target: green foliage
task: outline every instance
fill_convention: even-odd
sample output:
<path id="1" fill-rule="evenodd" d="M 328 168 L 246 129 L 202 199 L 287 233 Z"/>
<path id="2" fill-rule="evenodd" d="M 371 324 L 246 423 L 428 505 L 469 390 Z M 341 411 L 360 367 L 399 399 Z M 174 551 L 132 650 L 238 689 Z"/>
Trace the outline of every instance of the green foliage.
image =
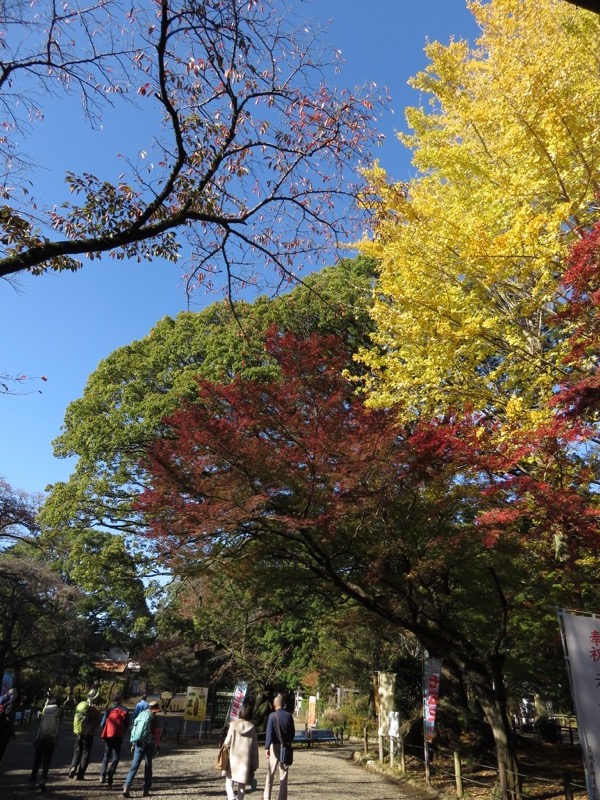
<path id="1" fill-rule="evenodd" d="M 161 430 L 162 419 L 178 407 L 183 399 L 196 397 L 198 376 L 225 382 L 238 375 L 247 379 L 268 380 L 276 375 L 276 366 L 263 349 L 266 332 L 272 325 L 299 332 L 316 331 L 341 334 L 353 349 L 365 344 L 371 327 L 367 312 L 371 297 L 373 265 L 369 259 L 360 258 L 353 261 L 347 260 L 307 278 L 305 284 L 273 300 L 261 296 L 253 304 L 239 303 L 232 307 L 227 302 L 215 303 L 201 313 L 180 313 L 175 320 L 166 316 L 145 338 L 118 349 L 102 362 L 90 377 L 82 397 L 69 405 L 65 414 L 64 431 L 54 443 L 57 457 L 78 456 L 78 461 L 69 482 L 55 484 L 41 514 L 42 524 L 51 529 L 66 525 L 79 528 L 98 525 L 130 535 L 140 530 L 140 519 L 132 509 L 132 501 L 146 480 L 138 462 L 147 442 Z"/>

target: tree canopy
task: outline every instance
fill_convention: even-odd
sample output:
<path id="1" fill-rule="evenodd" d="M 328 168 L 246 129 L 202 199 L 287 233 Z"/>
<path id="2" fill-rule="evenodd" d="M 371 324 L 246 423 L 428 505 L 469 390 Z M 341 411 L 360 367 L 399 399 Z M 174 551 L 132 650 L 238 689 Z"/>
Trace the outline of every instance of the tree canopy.
<path id="1" fill-rule="evenodd" d="M 390 184 L 381 168 L 369 173 L 377 218 L 371 240 L 362 242 L 360 250 L 380 260 L 379 282 L 373 311 L 379 348 L 362 353 L 372 372 L 370 402 L 395 405 L 404 417 L 442 413 L 449 407 L 473 406 L 492 416 L 537 421 L 556 385 L 564 380 L 569 323 L 560 313 L 566 299 L 561 279 L 568 247 L 594 218 L 600 180 L 600 132 L 596 123 L 600 110 L 600 82 L 590 64 L 600 58 L 600 19 L 558 0 L 531 3 L 518 0 L 469 3 L 482 32 L 475 48 L 462 41 L 428 44 L 429 66 L 411 82 L 431 103 L 406 111 L 412 134 L 400 137 L 413 151 L 417 175 L 405 185 Z"/>
<path id="2" fill-rule="evenodd" d="M 34 5 L 7 4 L 0 13 L 3 53 L 0 69 L 0 100 L 7 119 L 0 147 L 3 164 L 0 216 L 0 277 L 22 271 L 77 270 L 85 257 L 94 259 L 107 252 L 116 259 L 184 261 L 188 287 L 222 270 L 230 290 L 262 273 L 285 279 L 303 261 L 320 260 L 326 243 L 347 238 L 358 209 L 356 167 L 369 162 L 368 150 L 375 137 L 370 131 L 381 100 L 367 88 L 358 95 L 329 88 L 326 78 L 339 60 L 335 51 L 328 55 L 320 33 L 311 23 L 282 12 L 275 0 L 259 3 L 236 0 L 162 0 L 148 8 L 123 6 L 115 0 L 98 4 L 73 3 L 59 7 L 45 0 Z M 66 195 L 49 198 L 30 195 L 38 166 L 26 153 L 30 125 L 42 124 L 45 103 L 60 94 L 78 92 L 89 121 L 97 124 L 106 108 L 112 111 L 110 124 L 123 124 L 131 135 L 131 120 L 143 119 L 131 150 L 101 175 L 93 159 L 84 173 L 66 172 Z"/>
<path id="3" fill-rule="evenodd" d="M 504 685 L 507 656 L 531 658 L 530 651 L 512 645 L 531 636 L 531 625 L 555 632 L 554 610 L 546 607 L 551 596 L 557 602 L 585 602 L 594 596 L 597 517 L 579 474 L 579 460 L 559 441 L 563 428 L 519 436 L 503 447 L 474 419 L 452 416 L 411 426 L 399 426 L 393 410 L 368 411 L 353 391 L 351 380 L 342 374 L 349 354 L 335 337 L 301 339 L 274 331 L 267 347 L 282 369 L 280 378 L 268 382 L 238 378 L 228 384 L 199 379 L 199 395 L 171 416 L 143 462 L 152 480 L 138 501 L 156 557 L 176 574 L 228 562 L 306 570 L 314 580 L 414 636 L 431 652 L 440 656 L 458 681 L 468 681 L 495 733 L 499 759 L 513 767 Z M 535 454 L 535 469 L 523 471 L 528 454 Z M 568 534 L 566 554 L 557 544 Z"/>
<path id="4" fill-rule="evenodd" d="M 69 405 L 65 415 L 64 430 L 54 444 L 57 456 L 78 456 L 78 461 L 68 482 L 54 485 L 40 517 L 47 528 L 66 526 L 84 529 L 94 526 L 133 535 L 143 527 L 143 521 L 132 509 L 132 502 L 146 481 L 139 463 L 145 446 L 162 427 L 162 418 L 178 408 L 182 399 L 196 396 L 198 375 L 226 381 L 237 375 L 265 379 L 276 376 L 277 367 L 264 348 L 265 333 L 272 324 L 306 335 L 314 331 L 342 334 L 352 350 L 367 342 L 371 325 L 366 309 L 370 302 L 373 273 L 372 261 L 362 259 L 342 261 L 337 265 L 307 277 L 305 284 L 274 299 L 260 297 L 252 303 L 236 303 L 233 308 L 219 301 L 200 313 L 181 313 L 174 319 L 166 317 L 143 339 L 114 351 L 89 377 L 83 396 Z"/>

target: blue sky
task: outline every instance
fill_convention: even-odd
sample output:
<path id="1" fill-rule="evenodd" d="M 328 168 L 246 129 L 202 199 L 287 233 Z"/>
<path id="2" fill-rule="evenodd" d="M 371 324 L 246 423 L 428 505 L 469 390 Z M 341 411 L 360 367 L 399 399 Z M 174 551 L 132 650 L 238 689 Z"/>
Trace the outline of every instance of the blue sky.
<path id="1" fill-rule="evenodd" d="M 40 277 L 21 275 L 12 283 L 0 280 L 0 373 L 46 376 L 48 381 L 24 384 L 31 393 L 17 396 L 0 396 L 0 472 L 13 487 L 32 493 L 43 491 L 48 484 L 67 479 L 73 464 L 53 457 L 51 442 L 60 432 L 66 406 L 82 394 L 89 374 L 116 348 L 145 336 L 158 320 L 188 308 L 179 266 L 165 263 L 131 264 L 106 259 L 86 264 L 79 273 L 50 274 Z M 411 176 L 410 154 L 395 140 L 394 131 L 405 127 L 403 108 L 420 103 L 418 94 L 407 85 L 407 79 L 426 65 L 423 49 L 427 39 L 448 42 L 450 37 L 476 39 L 477 29 L 464 0 L 316 0 L 304 3 L 304 14 L 322 23 L 331 20 L 328 43 L 341 50 L 347 64 L 337 79 L 339 86 L 353 86 L 373 81 L 389 90 L 393 103 L 378 127 L 387 137 L 378 155 L 385 170 L 397 180 L 407 179 Z M 83 169 L 102 176 L 103 163 L 119 150 L 118 129 L 108 121 L 102 132 L 91 135 L 78 123 L 76 107 L 59 100 L 47 112 L 45 121 L 36 128 L 30 149 L 45 167 L 37 193 L 52 197 L 52 187 L 62 183 L 64 169 Z M 217 294 L 195 295 L 193 309 L 198 310 L 222 297 Z"/>

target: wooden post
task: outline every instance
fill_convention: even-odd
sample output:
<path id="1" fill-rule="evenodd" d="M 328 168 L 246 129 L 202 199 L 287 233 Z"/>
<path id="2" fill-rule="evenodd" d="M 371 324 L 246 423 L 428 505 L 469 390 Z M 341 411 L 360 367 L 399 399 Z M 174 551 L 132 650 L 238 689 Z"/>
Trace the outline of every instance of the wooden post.
<path id="1" fill-rule="evenodd" d="M 503 762 L 499 762 L 499 779 L 500 797 L 504 800 L 508 800 L 508 788 L 507 781 L 506 764 Z"/>
<path id="2" fill-rule="evenodd" d="M 384 740 L 382 735 L 379 735 L 378 737 L 379 755 L 379 759 L 380 763 L 383 763 L 384 757 L 384 749 L 383 744 Z"/>
<path id="3" fill-rule="evenodd" d="M 363 738 L 364 754 L 367 755 L 368 753 L 368 733 L 367 726 L 364 726 L 363 734 Z"/>
<path id="4" fill-rule="evenodd" d="M 427 787 L 431 787 L 430 764 L 429 743 L 425 741 L 424 746 L 424 754 L 425 776 L 425 783 Z"/>
<path id="5" fill-rule="evenodd" d="M 462 767 L 459 752 L 454 750 L 454 766 L 455 772 L 456 794 L 458 799 L 460 800 L 464 797 L 462 774 Z"/>
<path id="6" fill-rule="evenodd" d="M 394 737 L 390 737 L 390 767 L 394 767 Z"/>
<path id="7" fill-rule="evenodd" d="M 563 775 L 563 784 L 564 790 L 565 800 L 573 800 L 574 793 L 573 791 L 573 787 L 571 783 L 571 777 L 569 772 L 565 771 Z"/>
<path id="8" fill-rule="evenodd" d="M 399 740 L 399 762 L 400 772 L 405 775 L 406 772 L 406 764 L 404 742 L 404 737 L 400 735 Z"/>

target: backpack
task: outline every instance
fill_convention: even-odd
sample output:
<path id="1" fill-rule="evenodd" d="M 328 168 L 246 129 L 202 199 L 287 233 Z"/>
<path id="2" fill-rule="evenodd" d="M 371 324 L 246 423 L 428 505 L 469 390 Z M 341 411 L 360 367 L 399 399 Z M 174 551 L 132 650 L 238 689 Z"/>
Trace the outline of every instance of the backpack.
<path id="1" fill-rule="evenodd" d="M 55 705 L 49 705 L 44 708 L 41 719 L 36 739 L 36 743 L 47 741 L 55 743 L 58 735 L 61 717 L 59 708 Z"/>
<path id="2" fill-rule="evenodd" d="M 107 714 L 101 736 L 104 738 L 123 738 L 127 727 L 128 711 L 121 706 L 116 706 Z"/>
<path id="3" fill-rule="evenodd" d="M 81 735 L 86 736 L 90 736 L 94 735 L 101 720 L 102 715 L 100 709 L 91 703 L 89 706 L 84 719 L 82 727 Z"/>
<path id="4" fill-rule="evenodd" d="M 133 724 L 130 737 L 130 742 L 133 744 L 143 745 L 152 742 L 152 737 L 151 726 L 153 715 L 150 710 L 144 710 L 138 714 Z"/>
<path id="5" fill-rule="evenodd" d="M 81 701 L 77 706 L 75 711 L 73 723 L 73 728 L 75 735 L 83 735 L 83 728 L 88 710 L 89 707 L 87 701 Z"/>

